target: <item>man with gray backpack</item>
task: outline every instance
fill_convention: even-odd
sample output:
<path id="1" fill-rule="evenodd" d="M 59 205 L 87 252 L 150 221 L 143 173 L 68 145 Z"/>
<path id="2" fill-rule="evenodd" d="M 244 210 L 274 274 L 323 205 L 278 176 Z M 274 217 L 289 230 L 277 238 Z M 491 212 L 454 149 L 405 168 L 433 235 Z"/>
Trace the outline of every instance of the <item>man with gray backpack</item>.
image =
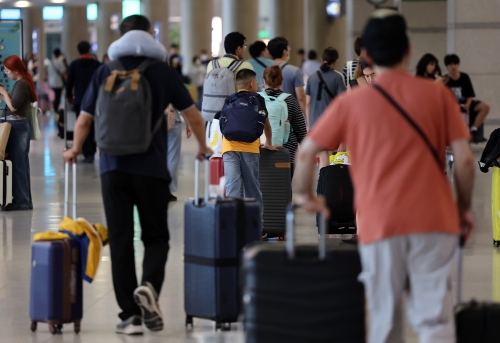
<path id="1" fill-rule="evenodd" d="M 167 223 L 167 213 L 170 178 L 167 167 L 167 128 L 164 112 L 169 104 L 181 110 L 199 144 L 197 158 L 202 159 L 212 151 L 205 144 L 204 123 L 177 71 L 165 63 L 166 49 L 151 36 L 151 24 L 145 16 L 134 15 L 124 19 L 120 26 L 121 38 L 112 44 L 108 51 L 111 62 L 101 66 L 95 73 L 82 102 L 81 109 L 74 131 L 74 146 L 63 154 L 68 163 L 75 162 L 94 119 L 97 143 L 100 149 L 100 168 L 103 202 L 108 226 L 114 288 L 118 304 L 122 312 L 118 315 L 122 321 L 116 326 L 116 332 L 124 334 L 143 334 L 142 322 L 152 331 L 163 330 L 163 319 L 158 303 L 158 298 L 165 276 L 165 268 L 169 247 L 169 233 Z M 142 231 L 141 237 L 144 247 L 143 271 L 141 285 L 137 281 L 134 255 L 134 205 L 138 210 Z"/>

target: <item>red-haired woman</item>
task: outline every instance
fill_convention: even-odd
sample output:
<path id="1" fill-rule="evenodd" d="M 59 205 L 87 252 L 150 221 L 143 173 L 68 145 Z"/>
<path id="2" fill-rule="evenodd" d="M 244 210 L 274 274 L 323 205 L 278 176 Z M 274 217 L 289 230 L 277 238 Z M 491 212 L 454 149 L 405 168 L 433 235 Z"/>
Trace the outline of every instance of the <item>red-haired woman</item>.
<path id="1" fill-rule="evenodd" d="M 0 94 L 6 105 L 4 115 L 1 120 L 7 120 L 12 126 L 6 150 L 8 157 L 12 162 L 13 170 L 13 202 L 2 209 L 7 211 L 18 210 L 29 210 L 33 209 L 30 185 L 30 169 L 28 155 L 30 147 L 30 140 L 31 134 L 29 125 L 27 119 L 27 115 L 31 108 L 31 103 L 37 101 L 37 96 L 31 75 L 27 70 L 22 60 L 18 56 L 12 55 L 4 60 L 3 64 L 5 73 L 9 79 L 16 81 L 10 93 L 0 84 Z"/>

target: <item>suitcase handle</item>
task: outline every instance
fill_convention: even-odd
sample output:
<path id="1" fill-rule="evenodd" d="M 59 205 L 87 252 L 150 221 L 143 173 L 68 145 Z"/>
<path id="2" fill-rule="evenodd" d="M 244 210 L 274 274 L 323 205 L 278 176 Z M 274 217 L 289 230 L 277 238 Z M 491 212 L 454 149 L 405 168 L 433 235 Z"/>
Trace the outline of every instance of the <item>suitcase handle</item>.
<path id="1" fill-rule="evenodd" d="M 209 199 L 209 182 L 210 176 L 209 155 L 205 155 L 204 161 L 205 169 L 204 195 L 204 200 L 205 204 L 207 204 Z M 200 166 L 200 161 L 197 159 L 195 159 L 195 181 L 194 202 L 195 206 L 199 206 L 199 188 L 200 170 L 199 172 Z"/>
<path id="2" fill-rule="evenodd" d="M 69 163 L 65 161 L 65 172 L 64 205 L 64 216 L 68 216 L 69 210 L 68 211 L 69 205 Z M 72 167 L 72 211 L 73 219 L 76 219 L 76 167 L 76 163 L 72 163 Z"/>
<path id="3" fill-rule="evenodd" d="M 299 206 L 295 204 L 289 204 L 287 208 L 286 223 L 286 232 L 287 236 L 286 243 L 286 249 L 288 257 L 291 260 L 295 259 L 295 227 L 294 223 L 295 215 L 295 211 Z M 326 221 L 323 215 L 320 214 L 319 226 L 319 230 L 320 234 L 318 245 L 318 256 L 319 260 L 324 260 L 326 257 Z"/>

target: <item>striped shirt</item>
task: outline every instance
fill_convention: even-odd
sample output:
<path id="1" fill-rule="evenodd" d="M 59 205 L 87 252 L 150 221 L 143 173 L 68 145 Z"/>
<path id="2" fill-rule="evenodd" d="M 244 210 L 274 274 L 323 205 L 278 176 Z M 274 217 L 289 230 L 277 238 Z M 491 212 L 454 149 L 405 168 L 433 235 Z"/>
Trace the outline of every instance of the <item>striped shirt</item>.
<path id="1" fill-rule="evenodd" d="M 307 133 L 305 117 L 296 98 L 293 96 L 289 96 L 284 100 L 287 105 L 288 113 L 288 119 L 291 125 L 292 131 L 290 134 L 288 142 L 283 146 L 288 149 L 290 153 L 291 163 L 294 163 L 295 155 L 298 149 L 298 144 L 302 142 Z M 280 90 L 266 89 L 265 91 L 267 95 L 275 97 L 277 97 L 284 92 Z"/>
<path id="2" fill-rule="evenodd" d="M 358 62 L 358 60 L 357 59 L 347 62 L 343 69 L 343 73 L 346 89 L 349 84 L 349 81 L 354 79 L 352 78 L 354 77 L 350 77 L 354 75 Z M 349 74 L 349 78 L 348 80 L 347 67 L 347 63 L 348 63 L 352 61 L 351 74 Z"/>

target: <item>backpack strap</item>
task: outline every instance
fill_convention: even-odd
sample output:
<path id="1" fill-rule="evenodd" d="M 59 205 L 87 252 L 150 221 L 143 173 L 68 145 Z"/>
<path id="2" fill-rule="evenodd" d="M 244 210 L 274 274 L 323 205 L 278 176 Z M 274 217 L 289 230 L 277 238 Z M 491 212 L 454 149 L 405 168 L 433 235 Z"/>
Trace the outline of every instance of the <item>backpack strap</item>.
<path id="1" fill-rule="evenodd" d="M 121 71 L 125 71 L 126 70 L 122 63 L 121 63 L 119 59 L 115 59 L 115 60 L 110 61 L 106 63 L 106 67 L 107 65 L 109 69 L 111 71 L 117 70 Z"/>
<path id="2" fill-rule="evenodd" d="M 230 71 L 234 73 L 242 64 L 244 62 L 240 60 L 233 60 L 229 66 L 227 67 Z"/>
<path id="3" fill-rule="evenodd" d="M 217 58 L 216 60 L 213 60 L 212 63 L 212 69 L 215 69 L 220 68 L 219 62 Z"/>
<path id="4" fill-rule="evenodd" d="M 284 63 L 281 67 L 282 71 L 288 64 L 288 63 Z"/>
<path id="5" fill-rule="evenodd" d="M 332 100 L 334 97 L 333 93 L 332 93 L 326 84 L 325 80 L 324 79 L 320 70 L 319 71 L 318 69 L 317 74 L 320 80 L 320 84 L 319 82 L 318 87 L 317 99 L 318 101 L 321 100 L 322 87 L 325 90 Z"/>
<path id="6" fill-rule="evenodd" d="M 267 67 L 264 63 L 257 58 L 253 58 L 253 60 L 254 60 L 260 65 L 264 68 L 266 69 Z"/>
<path id="7" fill-rule="evenodd" d="M 161 60 L 157 59 L 148 58 L 140 64 L 139 65 L 139 66 L 134 69 L 137 69 L 140 73 L 144 73 L 146 70 L 147 69 L 153 65 L 159 63 L 165 63 Z"/>
<path id="8" fill-rule="evenodd" d="M 284 100 L 287 98 L 292 94 L 286 93 L 284 93 L 284 92 L 280 94 L 277 98 L 277 99 L 285 101 Z"/>

